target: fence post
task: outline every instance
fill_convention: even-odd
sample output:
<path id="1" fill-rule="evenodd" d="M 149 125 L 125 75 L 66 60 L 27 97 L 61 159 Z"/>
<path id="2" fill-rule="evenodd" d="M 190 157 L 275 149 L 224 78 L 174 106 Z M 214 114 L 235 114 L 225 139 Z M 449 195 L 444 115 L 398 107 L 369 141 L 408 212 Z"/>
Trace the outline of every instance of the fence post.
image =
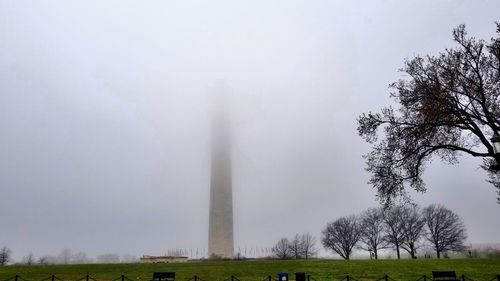
<path id="1" fill-rule="evenodd" d="M 122 273 L 121 278 L 121 280 L 124 281 L 125 279 L 125 277 Z"/>
<path id="2" fill-rule="evenodd" d="M 423 277 L 423 281 L 428 281 L 425 279 L 427 279 L 426 275 L 424 273 Z"/>
<path id="3" fill-rule="evenodd" d="M 197 281 L 197 275 L 194 276 L 194 281 Z"/>
<path id="4" fill-rule="evenodd" d="M 350 281 L 350 278 L 348 274 L 346 277 L 346 280 L 349 281 Z"/>
<path id="5" fill-rule="evenodd" d="M 465 276 L 462 274 L 461 279 L 463 280 L 461 281 L 465 281 Z"/>
<path id="6" fill-rule="evenodd" d="M 387 281 L 388 281 L 388 277 L 387 273 L 384 277 L 384 280 Z"/>
<path id="7" fill-rule="evenodd" d="M 270 274 L 268 277 L 268 281 L 272 281 L 272 276 Z M 499 279 L 499 281 L 500 281 L 500 280 Z"/>
<path id="8" fill-rule="evenodd" d="M 16 273 L 15 277 L 15 281 L 18 281 L 18 277 L 19 277 Z"/>
<path id="9" fill-rule="evenodd" d="M 234 275 L 231 275 L 231 281 L 234 281 Z"/>
<path id="10" fill-rule="evenodd" d="M 55 281 L 55 276 L 54 273 L 51 277 L 51 281 Z"/>
<path id="11" fill-rule="evenodd" d="M 86 281 L 89 281 L 89 275 L 87 273 L 86 277 Z"/>
<path id="12" fill-rule="evenodd" d="M 497 280 L 500 281 L 500 274 L 498 275 L 497 276 Z"/>
<path id="13" fill-rule="evenodd" d="M 307 277 L 307 281 L 310 281 L 310 275 L 308 273 Z M 499 279 L 499 281 L 500 281 L 500 280 Z"/>

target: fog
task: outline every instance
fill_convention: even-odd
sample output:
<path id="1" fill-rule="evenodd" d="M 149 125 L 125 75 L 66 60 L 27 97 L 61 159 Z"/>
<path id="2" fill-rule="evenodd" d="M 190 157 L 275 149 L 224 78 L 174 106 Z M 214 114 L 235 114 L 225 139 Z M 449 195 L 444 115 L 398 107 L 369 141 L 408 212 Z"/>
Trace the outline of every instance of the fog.
<path id="1" fill-rule="evenodd" d="M 162 254 L 172 249 L 207 249 L 210 167 L 209 119 L 214 88 L 225 87 L 233 131 L 233 188 L 235 249 L 270 247 L 280 238 L 308 231 L 318 238 L 326 223 L 344 215 L 354 214 L 377 204 L 362 157 L 370 148 L 356 133 L 356 118 L 359 114 L 391 104 L 388 85 L 403 76 L 398 71 L 406 58 L 419 54 L 433 54 L 453 46 L 451 31 L 459 24 L 465 23 L 470 35 L 487 40 L 494 35 L 500 1 L 253 1 L 246 3 L 231 1 L 104 1 L 0 1 L 0 245 L 12 248 L 14 260 L 18 260 L 32 252 L 36 255 L 58 255 L 63 249 L 85 252 L 88 256 Z M 495 192 L 475 159 L 463 156 L 459 165 L 446 166 L 435 160 L 426 172 L 427 194 L 412 194 L 417 204 L 441 203 L 457 212 L 466 222 L 470 243 L 498 242 L 500 208 L 495 199 Z M 320 256 L 330 255 L 322 249 Z"/>

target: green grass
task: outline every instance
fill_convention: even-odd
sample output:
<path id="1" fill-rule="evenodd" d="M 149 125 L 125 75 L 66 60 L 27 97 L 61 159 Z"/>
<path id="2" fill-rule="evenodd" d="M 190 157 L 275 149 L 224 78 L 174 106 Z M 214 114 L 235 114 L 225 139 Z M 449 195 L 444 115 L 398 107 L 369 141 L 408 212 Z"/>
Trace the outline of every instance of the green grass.
<path id="1" fill-rule="evenodd" d="M 227 261 L 193 262 L 173 264 L 108 264 L 25 266 L 10 266 L 0 267 L 0 281 L 7 279 L 16 275 L 30 281 L 38 281 L 53 274 L 64 280 L 78 280 L 87 274 L 98 280 L 113 280 L 123 274 L 132 280 L 142 281 L 151 280 L 152 272 L 159 271 L 176 271 L 176 280 L 184 281 L 196 274 L 200 278 L 205 281 L 221 281 L 233 275 L 242 281 L 261 281 L 269 275 L 275 277 L 277 272 L 290 272 L 290 279 L 294 279 L 294 272 L 305 272 L 318 281 L 339 281 L 341 277 L 347 274 L 357 279 L 370 280 L 375 280 L 382 277 L 386 274 L 393 279 L 415 281 L 424 274 L 430 276 L 432 270 L 454 270 L 459 275 L 464 275 L 473 280 L 487 281 L 491 280 L 500 273 L 500 259 L 473 259 L 411 260 L 353 260 L 349 261 L 337 260 L 316 260 L 306 261 L 302 260 L 280 261 Z"/>

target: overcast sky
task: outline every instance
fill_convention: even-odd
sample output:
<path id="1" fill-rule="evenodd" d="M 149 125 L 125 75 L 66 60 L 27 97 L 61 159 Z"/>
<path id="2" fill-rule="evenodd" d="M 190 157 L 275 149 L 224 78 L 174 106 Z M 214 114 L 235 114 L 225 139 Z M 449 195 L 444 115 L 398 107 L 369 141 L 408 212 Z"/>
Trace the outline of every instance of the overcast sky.
<path id="1" fill-rule="evenodd" d="M 92 256 L 105 253 L 162 254 L 171 248 L 206 249 L 208 233 L 209 157 L 208 117 L 211 89 L 222 84 L 230 88 L 234 126 L 233 185 L 235 249 L 270 247 L 280 238 L 307 231 L 318 237 L 327 222 L 377 205 L 361 155 L 369 151 L 369 147 L 356 133 L 356 117 L 363 112 L 374 111 L 390 104 L 388 84 L 403 76 L 398 71 L 406 58 L 419 54 L 434 54 L 452 46 L 451 31 L 464 22 L 471 35 L 489 40 L 494 34 L 500 8 L 500 1 L 289 1 L 55 1 L 0 1 L 0 246 L 8 245 L 17 261 L 32 251 L 36 256 L 57 254 L 64 248 L 85 252 Z M 426 172 L 427 193 L 413 195 L 418 204 L 442 203 L 457 212 L 468 226 L 469 243 L 500 242 L 500 205 L 496 204 L 495 192 L 475 159 L 464 156 L 458 166 L 446 166 L 435 160 Z"/>

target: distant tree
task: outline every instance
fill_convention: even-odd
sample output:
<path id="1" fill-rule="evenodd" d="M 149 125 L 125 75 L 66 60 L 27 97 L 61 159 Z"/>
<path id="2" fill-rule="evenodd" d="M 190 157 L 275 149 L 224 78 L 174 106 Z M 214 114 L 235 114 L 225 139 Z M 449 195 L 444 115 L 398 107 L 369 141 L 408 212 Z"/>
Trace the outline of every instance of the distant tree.
<path id="1" fill-rule="evenodd" d="M 49 264 L 48 263 L 48 257 L 46 256 L 42 256 L 38 258 L 38 264 L 43 265 Z"/>
<path id="2" fill-rule="evenodd" d="M 402 213 L 403 211 L 401 206 L 394 206 L 386 210 L 384 218 L 384 222 L 385 234 L 384 238 L 387 243 L 393 246 L 396 251 L 398 260 L 400 258 L 400 248 L 404 242 L 405 236 L 402 218 L 403 218 Z"/>
<path id="3" fill-rule="evenodd" d="M 422 214 L 420 210 L 417 206 L 406 206 L 401 209 L 403 234 L 404 238 L 401 247 L 405 250 L 410 254 L 411 258 L 415 259 L 416 257 L 417 243 L 420 239 L 424 233 L 425 219 Z"/>
<path id="4" fill-rule="evenodd" d="M 12 251 L 7 247 L 5 245 L 0 251 L 0 266 L 4 266 L 7 265 L 10 260 Z"/>
<path id="5" fill-rule="evenodd" d="M 303 247 L 303 255 L 306 260 L 317 255 L 318 249 L 317 251 L 316 244 L 316 238 L 309 233 L 308 232 L 301 235 L 301 243 Z"/>
<path id="6" fill-rule="evenodd" d="M 402 70 L 406 77 L 389 86 L 394 90 L 390 95 L 399 105 L 397 109 L 390 107 L 383 108 L 380 113 L 362 114 L 358 119 L 358 131 L 360 136 L 373 145 L 372 151 L 365 155 L 367 170 L 372 174 L 369 182 L 377 190 L 379 199 L 388 205 L 396 197 L 408 198 L 406 190 L 409 187 L 419 192 L 425 192 L 425 185 L 422 176 L 426 164 L 435 156 L 447 163 L 454 164 L 458 162 L 457 156 L 462 153 L 483 159 L 482 167 L 489 173 L 489 180 L 498 190 L 498 203 L 500 203 L 500 173 L 489 168 L 500 162 L 500 154 L 495 155 L 490 138 L 500 133 L 500 23 L 496 23 L 497 37 L 492 39 L 490 43 L 467 36 L 464 24 L 453 30 L 453 37 L 457 47 L 448 49 L 436 56 L 416 57 L 407 61 Z M 383 128 L 383 135 L 379 142 L 378 128 Z"/>
<path id="7" fill-rule="evenodd" d="M 352 215 L 347 217 L 342 217 L 328 224 L 324 230 L 323 229 L 322 243 L 325 248 L 331 250 L 340 255 L 343 259 L 349 260 L 353 249 L 360 239 L 361 235 L 361 232 L 359 228 L 358 220 L 356 216 Z"/>
<path id="8" fill-rule="evenodd" d="M 57 263 L 62 264 L 69 264 L 71 261 L 72 255 L 72 251 L 68 248 L 64 248 L 59 254 L 57 258 Z"/>
<path id="9" fill-rule="evenodd" d="M 304 248 L 301 238 L 299 234 L 296 234 L 293 239 L 289 241 L 289 247 L 291 256 L 295 259 L 301 259 L 303 256 Z"/>
<path id="10" fill-rule="evenodd" d="M 75 253 L 72 257 L 72 263 L 75 264 L 86 264 L 91 262 L 92 261 L 87 255 L 85 252 L 80 251 L 80 252 Z"/>
<path id="11" fill-rule="evenodd" d="M 441 258 L 441 253 L 448 251 L 462 251 L 465 249 L 466 231 L 465 226 L 461 219 L 457 214 L 441 205 L 434 204 L 425 208 L 423 212 L 426 222 L 428 232 L 426 237 L 429 242 L 431 242 L 436 252 L 437 258 Z"/>
<path id="12" fill-rule="evenodd" d="M 369 208 L 362 213 L 360 219 L 360 228 L 361 234 L 360 241 L 362 242 L 360 248 L 365 250 L 372 251 L 375 259 L 378 259 L 378 250 L 382 249 L 387 247 L 387 242 L 384 238 L 384 212 L 382 208 Z"/>
<path id="13" fill-rule="evenodd" d="M 291 256 L 290 248 L 289 246 L 290 244 L 287 238 L 281 238 L 277 243 L 272 249 L 273 254 L 279 259 L 284 259 L 282 260 L 289 259 Z"/>
<path id="14" fill-rule="evenodd" d="M 22 258 L 22 263 L 28 265 L 32 265 L 34 263 L 35 257 L 34 259 L 34 255 L 31 251 L 28 255 Z"/>
<path id="15" fill-rule="evenodd" d="M 108 264 L 112 264 L 119 263 L 120 261 L 120 257 L 116 254 L 108 253 L 106 254 L 98 255 L 96 259 L 98 263 Z"/>

